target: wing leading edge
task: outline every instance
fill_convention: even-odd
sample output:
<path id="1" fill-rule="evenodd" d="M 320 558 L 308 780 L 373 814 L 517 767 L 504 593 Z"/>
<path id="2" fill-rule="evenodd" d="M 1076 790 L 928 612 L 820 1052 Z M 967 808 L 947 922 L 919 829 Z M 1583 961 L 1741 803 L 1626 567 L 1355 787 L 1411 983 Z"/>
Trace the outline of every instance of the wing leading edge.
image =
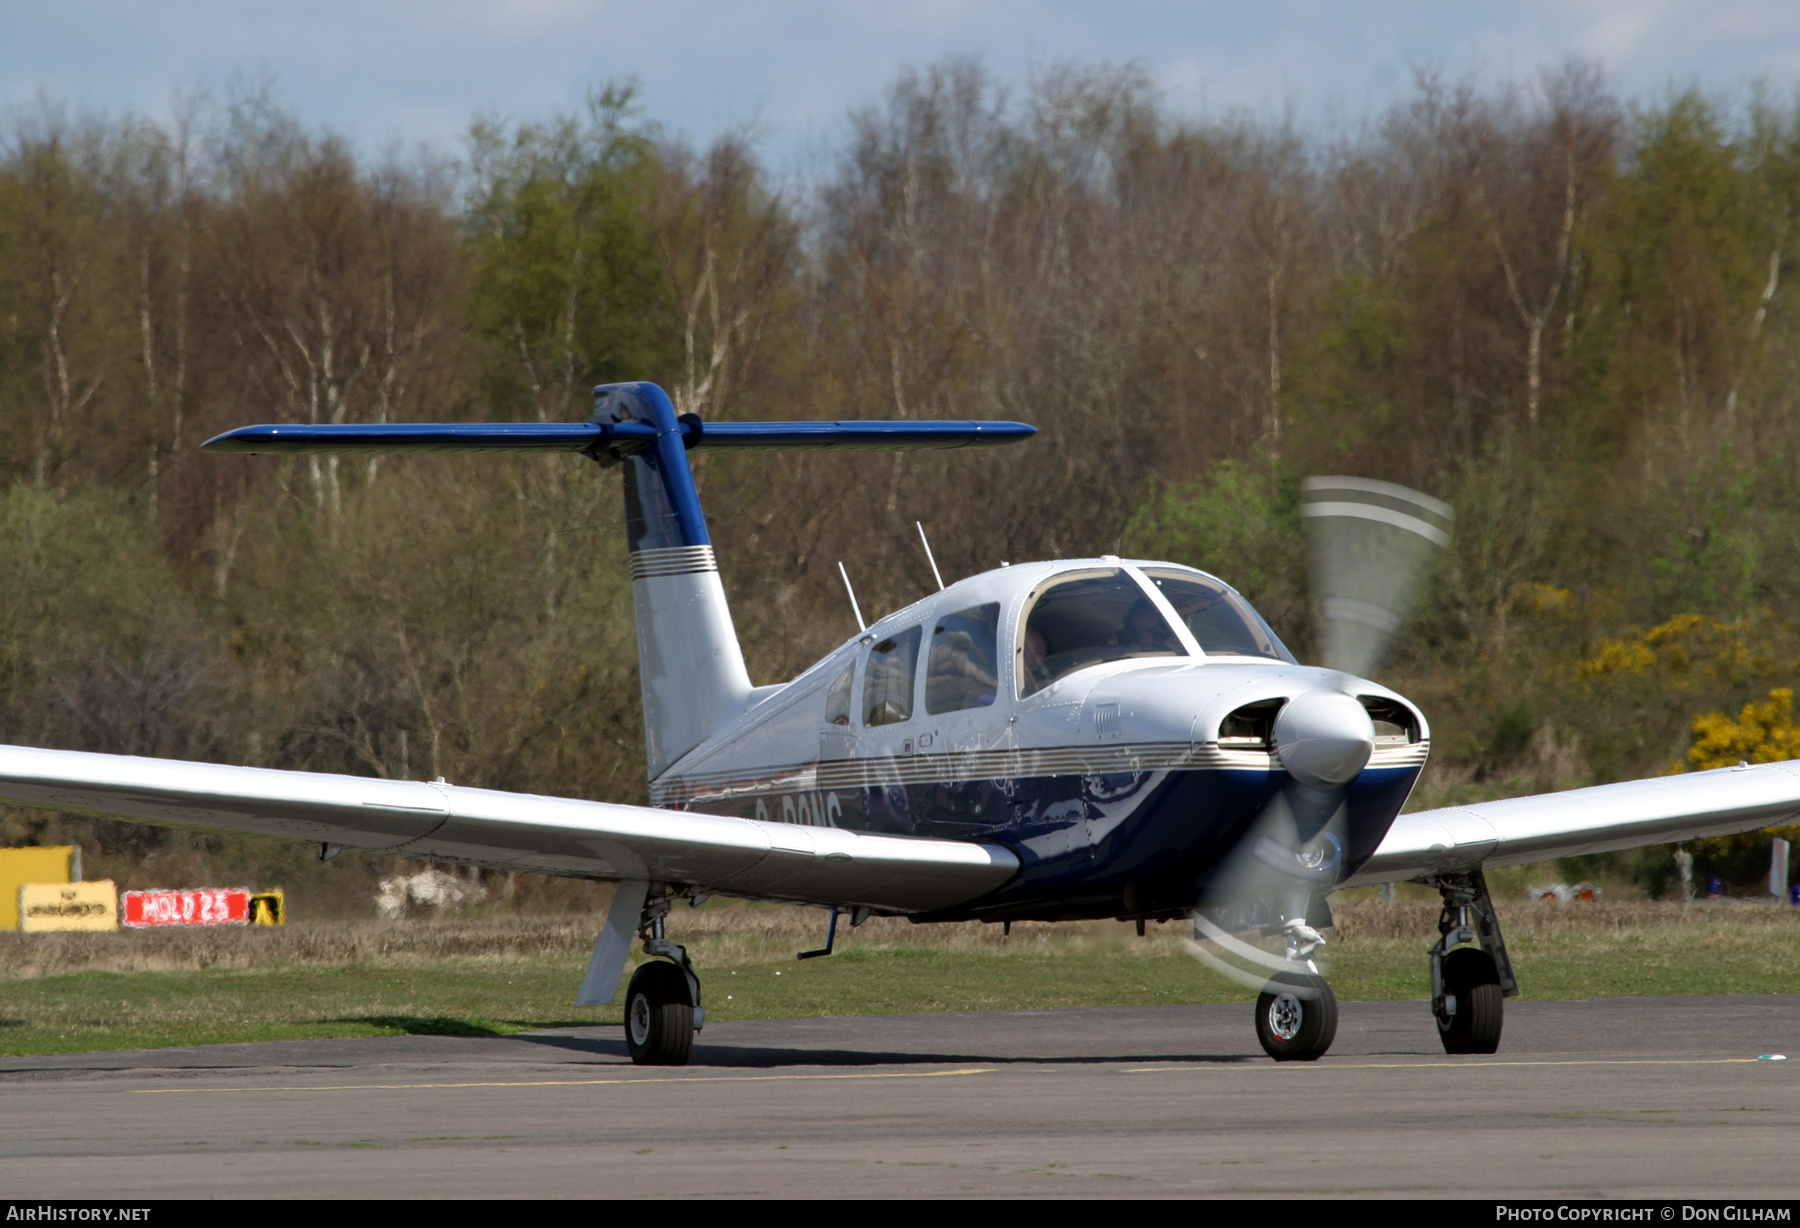
<path id="1" fill-rule="evenodd" d="M 1782 824 L 1800 815 L 1800 761 L 1714 770 L 1401 815 L 1370 859 L 1341 886 L 1346 887 L 1517 864 L 1746 831 Z"/>
<path id="2" fill-rule="evenodd" d="M 994 845 L 899 837 L 455 786 L 0 745 L 0 801 L 16 805 L 337 844 L 345 847 L 556 875 L 680 883 L 733 895 L 907 913 L 943 909 L 975 898 L 1004 884 L 1020 867 L 1012 852 Z"/>

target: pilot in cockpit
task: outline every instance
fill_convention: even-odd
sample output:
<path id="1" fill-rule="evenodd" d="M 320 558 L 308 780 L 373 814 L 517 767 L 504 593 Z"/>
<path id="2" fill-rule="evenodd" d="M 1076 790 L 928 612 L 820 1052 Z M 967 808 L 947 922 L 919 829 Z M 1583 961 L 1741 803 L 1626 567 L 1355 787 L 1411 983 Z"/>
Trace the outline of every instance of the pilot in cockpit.
<path id="1" fill-rule="evenodd" d="M 1181 643 L 1159 611 L 1147 600 L 1141 598 L 1130 608 L 1120 645 L 1139 652 L 1164 652 L 1183 653 Z"/>

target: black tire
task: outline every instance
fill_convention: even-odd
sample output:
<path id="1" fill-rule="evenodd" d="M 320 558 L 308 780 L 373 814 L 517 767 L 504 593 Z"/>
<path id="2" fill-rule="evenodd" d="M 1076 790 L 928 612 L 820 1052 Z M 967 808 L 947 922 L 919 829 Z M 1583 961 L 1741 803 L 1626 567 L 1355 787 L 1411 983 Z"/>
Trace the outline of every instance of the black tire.
<path id="1" fill-rule="evenodd" d="M 629 981 L 625 1007 L 625 1030 L 628 1049 L 634 1063 L 648 1065 L 686 1065 L 693 1045 L 695 1011 L 686 975 L 673 963 L 657 960 L 640 965 Z"/>
<path id="2" fill-rule="evenodd" d="M 1472 947 L 1463 947 L 1450 952 L 1443 961 L 1443 985 L 1445 994 L 1456 996 L 1456 1014 L 1438 1020 L 1440 1035 L 1446 1053 L 1455 1055 L 1496 1053 L 1500 1042 L 1503 1022 L 1503 995 L 1494 961 L 1485 951 Z"/>
<path id="3" fill-rule="evenodd" d="M 1327 982 L 1320 976 L 1298 973 L 1278 973 L 1268 984 L 1256 1003 L 1256 1028 L 1258 1039 L 1266 1053 L 1276 1061 L 1313 1061 L 1324 1055 L 1334 1041 L 1338 1020 L 1337 1002 Z"/>

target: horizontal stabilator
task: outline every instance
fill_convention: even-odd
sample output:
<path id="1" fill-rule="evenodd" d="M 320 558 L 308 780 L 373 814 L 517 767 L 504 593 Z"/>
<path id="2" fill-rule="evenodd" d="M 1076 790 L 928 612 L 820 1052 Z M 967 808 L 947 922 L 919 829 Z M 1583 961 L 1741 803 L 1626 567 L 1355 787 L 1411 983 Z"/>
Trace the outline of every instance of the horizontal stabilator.
<path id="1" fill-rule="evenodd" d="M 391 424 L 269 424 L 245 426 L 214 437 L 202 446 L 208 452 L 258 454 L 338 454 L 424 452 L 499 452 L 544 451 L 597 454 L 613 448 L 629 452 L 648 445 L 658 436 L 655 425 L 630 419 L 624 422 Z M 794 450 L 885 451 L 995 446 L 1020 442 L 1036 434 L 1036 427 L 1007 421 L 891 421 L 703 422 L 695 415 L 684 415 L 676 425 L 686 447 Z"/>

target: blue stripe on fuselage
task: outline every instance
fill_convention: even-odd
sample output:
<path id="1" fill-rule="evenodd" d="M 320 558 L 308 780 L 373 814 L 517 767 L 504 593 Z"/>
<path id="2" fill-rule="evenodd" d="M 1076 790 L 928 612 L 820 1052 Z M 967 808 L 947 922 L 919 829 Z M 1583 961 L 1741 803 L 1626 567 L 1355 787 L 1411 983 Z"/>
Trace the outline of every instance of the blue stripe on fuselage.
<path id="1" fill-rule="evenodd" d="M 1162 907 L 1178 910 L 1192 900 L 1195 885 L 1237 844 L 1287 778 L 1281 771 L 1209 768 L 890 785 L 772 794 L 695 807 L 713 813 L 889 834 L 970 840 L 1006 846 L 1020 857 L 1021 873 L 1003 888 L 959 913 L 1011 912 L 1040 905 L 1050 914 L 1061 908 L 1103 917 L 1116 914 L 1124 887 L 1135 883 Z M 1354 871 L 1374 850 L 1408 796 L 1420 767 L 1366 769 L 1347 792 L 1349 839 L 1346 874 Z"/>

